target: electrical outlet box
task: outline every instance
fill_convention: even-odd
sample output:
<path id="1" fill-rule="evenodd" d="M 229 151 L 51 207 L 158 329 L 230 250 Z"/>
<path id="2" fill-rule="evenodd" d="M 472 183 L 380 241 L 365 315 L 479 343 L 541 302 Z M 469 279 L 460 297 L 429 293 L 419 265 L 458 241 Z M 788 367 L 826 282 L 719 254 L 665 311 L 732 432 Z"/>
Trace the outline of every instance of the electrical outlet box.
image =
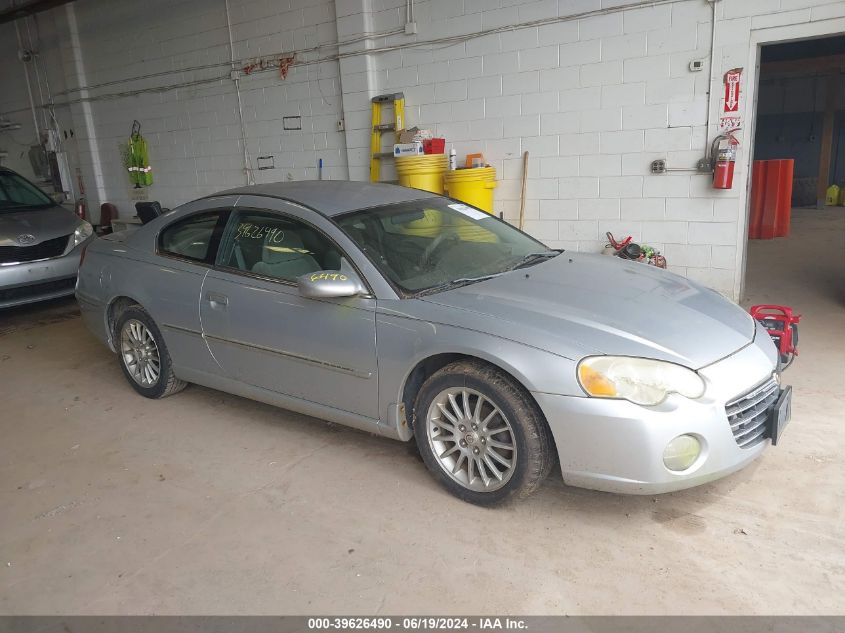
<path id="1" fill-rule="evenodd" d="M 345 129 L 345 124 L 344 119 L 341 119 L 337 121 L 337 131 L 342 133 Z"/>
<path id="2" fill-rule="evenodd" d="M 709 159 L 707 158 L 701 158 L 697 164 L 697 170 L 701 173 L 713 173 L 713 168 Z"/>
<path id="3" fill-rule="evenodd" d="M 417 32 L 417 23 L 415 22 L 407 22 L 405 25 L 405 34 L 410 35 L 416 34 Z"/>
<path id="4" fill-rule="evenodd" d="M 651 165 L 650 170 L 652 174 L 660 174 L 665 173 L 667 169 L 666 160 L 662 159 L 652 161 Z"/>
<path id="5" fill-rule="evenodd" d="M 689 70 L 692 72 L 698 72 L 703 70 L 705 64 L 704 60 L 693 60 L 689 62 Z"/>
<path id="6" fill-rule="evenodd" d="M 284 116 L 283 119 L 283 130 L 302 130 L 301 116 Z"/>

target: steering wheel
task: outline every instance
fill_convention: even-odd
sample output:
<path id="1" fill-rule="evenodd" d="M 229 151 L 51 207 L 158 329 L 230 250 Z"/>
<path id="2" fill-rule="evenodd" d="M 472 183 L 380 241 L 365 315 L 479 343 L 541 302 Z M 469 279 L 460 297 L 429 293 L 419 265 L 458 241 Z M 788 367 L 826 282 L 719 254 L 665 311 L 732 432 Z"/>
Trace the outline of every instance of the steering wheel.
<path id="1" fill-rule="evenodd" d="M 453 232 L 444 232 L 435 237 L 434 239 L 425 249 L 421 257 L 421 264 L 422 268 L 429 268 L 432 262 L 432 258 L 435 252 L 441 248 L 446 242 L 455 242 L 459 241 L 459 237 L 457 233 Z"/>

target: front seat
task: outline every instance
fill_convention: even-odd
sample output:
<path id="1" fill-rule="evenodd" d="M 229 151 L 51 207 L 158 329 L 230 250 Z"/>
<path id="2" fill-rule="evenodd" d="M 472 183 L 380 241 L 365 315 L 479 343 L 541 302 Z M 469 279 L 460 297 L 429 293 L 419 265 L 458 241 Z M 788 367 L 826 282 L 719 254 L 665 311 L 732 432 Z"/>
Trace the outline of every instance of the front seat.
<path id="1" fill-rule="evenodd" d="M 253 265 L 252 272 L 273 278 L 292 279 L 304 274 L 320 270 L 320 266 L 304 247 L 301 238 L 295 233 L 291 231 L 284 231 L 280 240 L 279 233 L 269 232 L 264 239 L 261 261 Z"/>

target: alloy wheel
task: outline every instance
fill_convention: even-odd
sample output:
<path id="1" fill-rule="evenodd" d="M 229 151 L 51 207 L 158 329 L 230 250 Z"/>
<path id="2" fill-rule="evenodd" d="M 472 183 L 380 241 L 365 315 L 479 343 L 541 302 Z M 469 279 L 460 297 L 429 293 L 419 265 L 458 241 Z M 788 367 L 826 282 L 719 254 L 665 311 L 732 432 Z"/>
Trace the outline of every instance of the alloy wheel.
<path id="1" fill-rule="evenodd" d="M 124 365 L 135 382 L 141 386 L 147 388 L 155 386 L 159 380 L 161 372 L 161 364 L 158 346 L 151 332 L 140 320 L 130 319 L 123 326 L 121 332 L 121 353 Z"/>
<path id="2" fill-rule="evenodd" d="M 507 418 L 498 406 L 488 397 L 473 389 L 461 387 L 453 387 L 441 391 L 433 400 L 428 411 L 426 421 L 426 434 L 431 450 L 439 465 L 450 478 L 469 490 L 480 492 L 491 492 L 504 486 L 513 475 L 517 457 L 517 449 L 513 430 Z"/>

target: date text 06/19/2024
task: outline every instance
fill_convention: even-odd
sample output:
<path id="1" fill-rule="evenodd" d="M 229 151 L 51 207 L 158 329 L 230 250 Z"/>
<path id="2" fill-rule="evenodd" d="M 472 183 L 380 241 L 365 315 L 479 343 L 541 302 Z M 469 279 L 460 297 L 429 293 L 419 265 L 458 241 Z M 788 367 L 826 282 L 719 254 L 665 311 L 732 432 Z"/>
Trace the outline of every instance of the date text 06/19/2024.
<path id="1" fill-rule="evenodd" d="M 417 630 L 520 630 L 528 628 L 525 620 L 519 618 L 483 617 L 474 618 L 425 616 L 419 617 L 384 617 L 319 617 L 309 618 L 307 625 L 309 630 Z"/>

